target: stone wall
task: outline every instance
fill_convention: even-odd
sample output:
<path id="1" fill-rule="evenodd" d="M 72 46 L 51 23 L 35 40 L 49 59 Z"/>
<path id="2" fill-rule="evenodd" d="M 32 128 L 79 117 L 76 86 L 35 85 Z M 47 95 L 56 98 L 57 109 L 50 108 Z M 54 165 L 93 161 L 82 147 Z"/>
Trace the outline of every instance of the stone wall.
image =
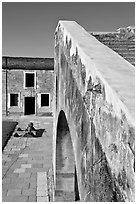
<path id="1" fill-rule="evenodd" d="M 55 104 L 54 111 L 55 111 L 53 132 L 54 142 L 53 154 L 54 174 L 54 181 L 56 181 L 56 142 L 58 118 L 60 111 L 64 111 L 69 127 L 75 159 L 78 182 L 79 197 L 81 201 L 88 201 L 101 202 L 106 201 L 110 202 L 119 201 L 135 201 L 134 195 L 135 193 L 134 183 L 135 163 L 134 159 L 135 153 L 134 141 L 135 137 L 135 130 L 134 115 L 135 111 L 134 102 L 134 67 L 124 60 L 110 49 L 99 42 L 75 22 L 64 21 L 60 21 L 55 32 L 55 55 L 54 59 L 55 69 L 55 85 L 56 95 L 54 96 Z"/>
<path id="2" fill-rule="evenodd" d="M 34 70 L 8 69 L 7 72 L 7 94 L 8 98 L 7 103 L 8 109 L 8 114 L 17 114 L 21 115 L 24 114 L 24 97 L 35 97 L 36 103 L 36 114 L 39 115 L 45 114 L 46 112 L 51 113 L 52 113 L 53 101 L 53 71 L 47 70 Z M 32 72 L 36 73 L 36 86 L 35 88 L 31 88 L 31 87 L 26 89 L 24 85 L 24 76 L 25 72 Z M 6 112 L 6 71 L 7 70 L 3 69 L 2 74 L 2 109 L 4 115 Z M 40 102 L 40 94 L 42 93 L 50 93 L 50 107 L 41 107 Z M 19 99 L 19 105 L 16 107 L 10 107 L 9 102 L 9 94 L 12 93 L 18 93 L 20 94 Z"/>
<path id="3" fill-rule="evenodd" d="M 6 56 L 2 57 L 2 66 L 5 70 L 6 66 L 6 62 L 7 60 L 7 65 L 8 69 L 15 69 L 13 70 L 18 69 L 16 70 L 21 69 L 26 70 L 31 69 L 38 70 L 42 69 L 40 70 L 54 70 L 54 59 L 52 58 L 41 58 L 25 57 L 4 57 Z"/>
<path id="4" fill-rule="evenodd" d="M 2 114 L 5 114 L 6 112 L 6 70 L 2 70 Z"/>
<path id="5" fill-rule="evenodd" d="M 92 35 L 102 43 L 110 48 L 117 53 L 134 66 L 135 66 L 135 28 L 133 28 L 129 26 L 130 27 L 124 28 L 120 28 L 116 31 L 118 32 L 106 32 L 108 33 L 102 32 L 94 32 L 90 34 Z"/>

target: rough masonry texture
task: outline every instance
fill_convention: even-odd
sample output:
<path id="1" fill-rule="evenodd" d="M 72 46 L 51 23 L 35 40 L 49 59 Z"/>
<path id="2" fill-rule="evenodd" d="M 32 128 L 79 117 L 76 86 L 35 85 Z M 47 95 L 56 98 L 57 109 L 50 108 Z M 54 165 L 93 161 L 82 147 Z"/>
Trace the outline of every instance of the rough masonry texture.
<path id="1" fill-rule="evenodd" d="M 46 113 L 52 113 L 53 95 L 53 79 L 54 63 L 54 59 L 52 58 L 38 58 L 16 57 L 3 57 L 2 60 L 2 110 L 4 115 L 16 114 L 17 115 L 24 115 L 26 111 L 25 111 L 27 108 L 28 114 L 42 115 Z M 34 86 L 32 87 L 25 87 L 26 74 L 32 74 L 30 73 L 34 74 Z M 49 96 L 49 102 L 48 106 L 42 106 L 41 103 L 41 94 L 48 94 Z M 18 100 L 17 104 L 11 106 L 11 94 L 17 94 L 18 96 Z M 31 99 L 34 98 L 34 112 L 33 110 L 29 113 L 29 109 L 31 108 L 32 104 Z M 25 102 L 26 97 L 28 100 L 26 104 Z"/>
<path id="2" fill-rule="evenodd" d="M 113 50 L 121 56 L 130 63 L 135 66 L 135 27 L 129 26 L 125 28 L 120 28 L 115 32 L 92 32 L 91 35 L 92 35 L 102 43 L 107 46 Z"/>
<path id="3" fill-rule="evenodd" d="M 69 158 L 69 164 L 74 166 L 72 174 L 75 175 L 73 184 L 74 186 L 75 200 L 101 202 L 106 201 L 111 202 L 135 201 L 135 148 L 134 144 L 135 136 L 135 124 L 134 120 L 135 108 L 135 104 L 134 100 L 135 96 L 135 73 L 134 66 L 129 63 L 116 53 L 101 43 L 94 37 L 89 34 L 79 25 L 75 22 L 67 21 L 59 21 L 58 25 L 55 32 L 55 55 L 54 59 L 55 71 L 55 87 L 56 91 L 55 98 L 56 103 L 54 109 L 55 113 L 54 120 L 53 134 L 54 168 L 54 181 L 56 186 L 58 175 L 57 171 L 58 167 L 56 164 L 58 160 L 56 156 L 58 152 L 58 144 L 59 137 L 67 141 L 71 138 L 71 152 L 66 149 L 68 142 L 62 141 L 60 148 L 62 152 L 62 158 L 65 162 L 61 164 L 64 169 L 64 174 L 67 174 L 67 168 L 65 169 L 65 164 Z M 62 134 L 66 135 L 63 138 Z"/>

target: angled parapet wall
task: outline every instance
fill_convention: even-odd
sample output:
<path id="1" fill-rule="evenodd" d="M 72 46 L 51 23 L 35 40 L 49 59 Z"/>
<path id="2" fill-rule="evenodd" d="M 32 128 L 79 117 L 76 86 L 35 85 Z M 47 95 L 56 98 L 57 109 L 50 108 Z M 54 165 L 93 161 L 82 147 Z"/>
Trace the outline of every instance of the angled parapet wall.
<path id="1" fill-rule="evenodd" d="M 133 27 L 128 26 L 127 28 L 120 28 L 116 31 L 118 32 L 91 32 L 90 34 L 95 37 L 99 41 L 110 48 L 121 56 L 130 63 L 135 66 L 135 28 Z"/>
<path id="2" fill-rule="evenodd" d="M 120 56 L 116 53 L 98 41 L 75 22 L 65 21 L 59 21 L 55 34 L 55 55 L 54 59 L 55 65 L 56 96 L 54 124 L 54 171 L 56 171 L 55 162 L 56 164 L 56 136 L 59 112 L 63 110 L 66 116 L 72 140 L 78 180 L 78 186 L 80 198 L 81 201 L 134 201 L 134 171 L 135 166 L 134 162 L 135 150 L 134 146 L 135 128 L 134 118 L 135 108 L 135 85 L 134 78 L 135 72 L 134 67 L 127 62 Z"/>

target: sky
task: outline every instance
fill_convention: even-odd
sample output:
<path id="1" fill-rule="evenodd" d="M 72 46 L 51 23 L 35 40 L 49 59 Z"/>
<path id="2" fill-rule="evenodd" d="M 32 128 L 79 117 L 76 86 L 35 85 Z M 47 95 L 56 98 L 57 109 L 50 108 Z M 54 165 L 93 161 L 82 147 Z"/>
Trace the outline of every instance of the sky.
<path id="1" fill-rule="evenodd" d="M 66 20 L 75 21 L 83 27 L 88 31 L 115 31 L 120 27 L 135 26 L 135 3 L 133 2 L 94 2 L 38 2 L 3 2 L 2 5 L 2 56 L 11 56 L 34 57 L 54 57 L 54 32 L 56 27 L 59 20 Z"/>

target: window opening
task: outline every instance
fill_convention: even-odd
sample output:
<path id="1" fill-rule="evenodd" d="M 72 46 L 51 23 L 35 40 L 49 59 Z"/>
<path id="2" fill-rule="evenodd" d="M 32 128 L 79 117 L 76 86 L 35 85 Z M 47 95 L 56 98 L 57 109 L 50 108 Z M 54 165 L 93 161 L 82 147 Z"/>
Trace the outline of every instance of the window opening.
<path id="1" fill-rule="evenodd" d="M 41 107 L 45 106 L 49 106 L 49 94 L 41 94 Z"/>
<path id="2" fill-rule="evenodd" d="M 26 73 L 25 77 L 26 75 L 26 81 L 25 79 L 26 83 L 25 86 L 28 87 L 34 87 L 34 73 Z"/>
<path id="3" fill-rule="evenodd" d="M 18 94 L 10 94 L 10 106 L 18 106 Z"/>

